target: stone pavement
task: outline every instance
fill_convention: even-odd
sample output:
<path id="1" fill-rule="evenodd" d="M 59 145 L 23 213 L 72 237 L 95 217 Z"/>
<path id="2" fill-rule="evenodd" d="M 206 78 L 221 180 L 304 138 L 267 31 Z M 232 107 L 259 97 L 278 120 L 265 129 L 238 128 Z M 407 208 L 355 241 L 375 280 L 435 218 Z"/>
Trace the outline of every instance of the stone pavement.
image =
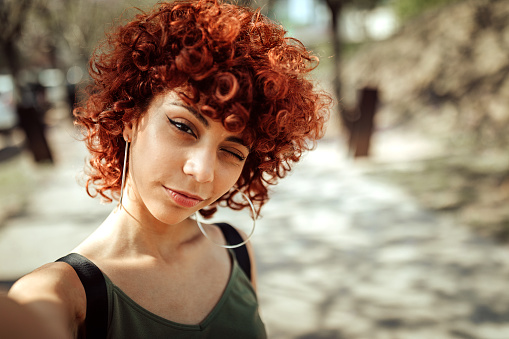
<path id="1" fill-rule="evenodd" d="M 253 241 L 256 251 L 259 276 L 258 288 L 262 314 L 271 338 L 318 339 L 397 339 L 401 338 L 452 339 L 509 339 L 509 294 L 505 291 L 509 277 L 509 249 L 479 237 L 469 230 L 423 209 L 401 189 L 370 179 L 365 171 L 374 167 L 348 161 L 337 140 L 326 139 L 297 166 L 291 175 L 273 189 L 272 199 L 264 208 Z M 72 127 L 64 124 L 52 128 L 50 135 L 57 160 L 55 170 L 42 181 L 30 198 L 24 213 L 8 220 L 0 230 L 0 280 L 14 279 L 36 267 L 65 254 L 96 227 L 112 208 L 88 197 L 74 179 L 83 166 L 84 146 L 73 139 Z M 242 218 L 232 214 L 228 221 L 234 223 Z"/>
<path id="2" fill-rule="evenodd" d="M 509 338 L 509 295 L 506 290 L 509 279 L 509 250 L 486 239 L 479 238 L 468 229 L 425 211 L 400 189 L 376 182 L 363 173 L 363 166 L 355 166 L 341 159 L 340 154 L 333 143 L 322 143 L 315 152 L 310 154 L 292 176 L 282 181 L 266 209 L 255 242 L 259 257 L 260 283 L 260 296 L 268 325 L 274 338 L 366 339 L 433 338 L 497 339 Z"/>

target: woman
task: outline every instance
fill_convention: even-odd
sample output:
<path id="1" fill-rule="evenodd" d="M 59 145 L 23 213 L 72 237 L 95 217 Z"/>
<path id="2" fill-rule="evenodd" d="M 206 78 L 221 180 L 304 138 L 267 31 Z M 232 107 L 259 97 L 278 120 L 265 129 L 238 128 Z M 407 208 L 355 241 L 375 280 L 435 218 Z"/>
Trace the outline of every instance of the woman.
<path id="1" fill-rule="evenodd" d="M 44 266 L 22 278 L 11 289 L 9 296 L 42 320 L 53 338 L 85 337 L 132 338 L 263 338 L 267 336 L 258 312 L 254 269 L 239 268 L 237 252 L 223 247 L 243 245 L 248 239 L 245 233 L 233 245 L 229 235 L 231 228 L 199 223 L 196 212 L 205 218 L 213 216 L 219 204 L 235 209 L 249 208 L 254 219 L 268 198 L 268 186 L 285 176 L 292 164 L 322 136 L 330 98 L 316 90 L 305 75 L 316 66 L 317 60 L 296 40 L 286 37 L 283 28 L 251 9 L 209 0 L 196 0 L 162 4 L 151 12 L 138 15 L 131 21 L 112 32 L 92 57 L 90 72 L 93 79 L 84 105 L 75 109 L 76 123 L 83 129 L 85 141 L 91 154 L 87 192 L 92 196 L 98 195 L 109 201 L 120 198 L 117 207 L 92 235 L 76 248 L 71 256 Z M 247 243 L 248 261 L 254 266 L 251 244 Z"/>

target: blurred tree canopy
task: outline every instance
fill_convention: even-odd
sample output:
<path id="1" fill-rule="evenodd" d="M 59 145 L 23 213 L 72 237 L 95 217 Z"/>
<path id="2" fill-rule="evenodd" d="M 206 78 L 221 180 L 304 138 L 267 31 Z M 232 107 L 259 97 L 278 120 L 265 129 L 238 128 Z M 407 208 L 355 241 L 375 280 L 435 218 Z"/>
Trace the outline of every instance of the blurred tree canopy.
<path id="1" fill-rule="evenodd" d="M 85 66 L 88 60 L 89 55 L 113 19 L 119 16 L 125 8 L 136 6 L 142 8 L 153 5 L 157 0 L 110 0 L 106 1 L 96 0 L 0 0 L 0 46 L 2 50 L 0 57 L 0 70 L 4 73 L 11 73 L 16 77 L 21 69 L 30 68 L 57 68 L 64 69 L 74 65 Z M 352 7 L 369 10 L 381 5 L 392 5 L 401 18 L 409 18 L 431 8 L 460 0 L 325 0 L 332 14 L 332 23 L 334 35 L 335 55 L 338 59 L 341 52 L 341 44 L 340 37 L 336 34 L 338 30 L 338 23 L 342 10 L 346 7 Z M 238 3 L 257 6 L 263 3 L 262 10 L 271 7 L 271 3 L 282 0 L 268 0 L 255 2 L 251 0 L 238 0 Z"/>
<path id="2" fill-rule="evenodd" d="M 21 69 L 32 68 L 59 68 L 63 69 L 76 64 L 83 65 L 87 62 L 90 52 L 103 35 L 108 23 L 118 16 L 126 5 L 126 1 L 116 0 L 103 1 L 93 0 L 1 0 L 0 5 L 0 45 L 3 51 L 0 61 L 0 68 L 16 77 Z"/>

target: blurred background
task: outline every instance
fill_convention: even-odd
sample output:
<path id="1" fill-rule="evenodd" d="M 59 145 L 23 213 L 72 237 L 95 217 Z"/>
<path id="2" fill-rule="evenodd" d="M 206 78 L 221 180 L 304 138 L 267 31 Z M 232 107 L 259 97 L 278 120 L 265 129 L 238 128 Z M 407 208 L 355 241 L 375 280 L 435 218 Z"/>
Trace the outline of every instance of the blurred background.
<path id="1" fill-rule="evenodd" d="M 507 154 L 509 114 L 509 0 L 263 0 L 237 2 L 257 8 L 286 27 L 290 36 L 296 37 L 320 57 L 320 64 L 312 76 L 316 83 L 336 98 L 325 138 L 272 192 L 272 199 L 263 210 L 253 242 L 257 250 L 261 309 L 271 338 L 509 338 L 509 298 L 505 292 L 509 274 L 509 207 L 509 158 Z M 6 289 L 20 276 L 67 253 L 98 226 L 113 207 L 88 197 L 83 187 L 86 150 L 72 124 L 71 109 L 88 77 L 88 58 L 111 25 L 155 4 L 154 0 L 0 0 L 0 288 Z M 237 217 L 226 214 L 227 221 L 234 223 Z"/>

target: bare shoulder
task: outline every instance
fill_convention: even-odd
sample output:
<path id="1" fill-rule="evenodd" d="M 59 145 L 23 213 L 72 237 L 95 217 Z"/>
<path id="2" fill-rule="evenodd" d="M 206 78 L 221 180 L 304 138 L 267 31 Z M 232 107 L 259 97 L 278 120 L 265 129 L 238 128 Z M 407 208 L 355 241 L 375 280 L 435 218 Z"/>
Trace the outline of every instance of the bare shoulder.
<path id="1" fill-rule="evenodd" d="M 26 275 L 17 281 L 11 288 L 8 293 L 8 297 L 20 304 L 28 307 L 35 313 L 45 320 L 51 323 L 55 333 L 65 333 L 66 335 L 70 332 L 76 337 L 79 326 L 83 323 L 86 313 L 86 294 L 79 278 L 71 266 L 62 262 L 56 262 L 47 264 Z"/>
<path id="2" fill-rule="evenodd" d="M 20 278 L 12 287 L 9 292 L 9 297 L 23 301 L 24 298 L 33 298 L 39 296 L 43 292 L 45 298 L 75 299 L 79 302 L 83 298 L 86 305 L 86 298 L 84 289 L 79 278 L 71 266 L 62 262 L 56 262 L 47 264 Z"/>

